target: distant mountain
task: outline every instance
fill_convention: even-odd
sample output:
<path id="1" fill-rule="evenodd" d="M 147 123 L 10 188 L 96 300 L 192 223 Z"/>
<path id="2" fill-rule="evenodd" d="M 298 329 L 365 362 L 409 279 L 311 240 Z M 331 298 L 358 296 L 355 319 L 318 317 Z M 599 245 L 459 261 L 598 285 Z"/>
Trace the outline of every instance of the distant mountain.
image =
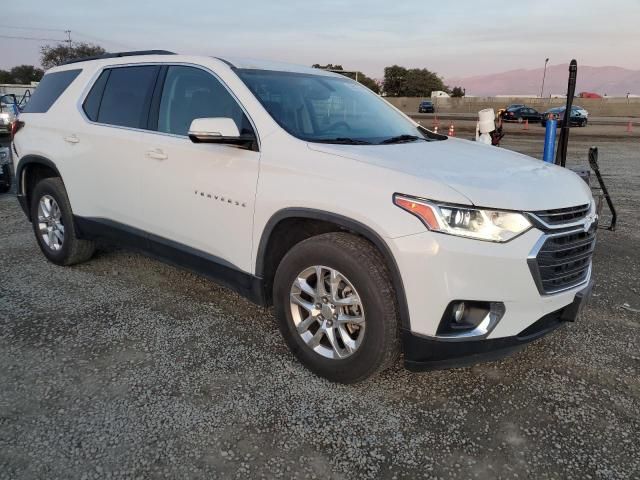
<path id="1" fill-rule="evenodd" d="M 479 96 L 507 95 L 527 95 L 532 94 L 539 95 L 543 74 L 543 68 L 529 70 L 521 69 L 501 73 L 460 78 L 448 78 L 444 82 L 451 87 L 456 86 L 461 86 L 465 88 L 467 94 Z M 579 65 L 577 81 L 576 93 L 586 91 L 611 96 L 624 96 L 628 92 L 632 94 L 640 94 L 640 70 L 631 70 L 613 66 L 597 67 L 583 66 Z M 566 94 L 568 75 L 568 64 L 564 65 L 553 65 L 547 67 L 544 89 L 544 95 L 555 94 Z"/>

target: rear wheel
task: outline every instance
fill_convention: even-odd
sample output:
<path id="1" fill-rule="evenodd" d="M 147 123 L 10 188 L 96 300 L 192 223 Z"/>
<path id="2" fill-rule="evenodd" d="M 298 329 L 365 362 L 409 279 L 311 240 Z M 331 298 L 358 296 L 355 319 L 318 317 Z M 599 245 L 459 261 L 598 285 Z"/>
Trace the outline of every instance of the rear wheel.
<path id="1" fill-rule="evenodd" d="M 72 212 L 62 180 L 58 178 L 46 178 L 36 185 L 31 196 L 31 216 L 33 229 L 39 246 L 45 256 L 52 262 L 59 265 L 71 265 L 88 260 L 92 255 L 95 249 L 95 243 L 78 238 L 75 230 Z"/>
<path id="2" fill-rule="evenodd" d="M 376 249 L 364 239 L 347 233 L 329 233 L 310 238 L 296 245 L 285 255 L 277 270 L 274 283 L 274 303 L 281 333 L 295 356 L 310 370 L 332 381 L 344 383 L 353 383 L 366 379 L 394 363 L 399 353 L 399 330 L 395 295 L 384 260 Z"/>

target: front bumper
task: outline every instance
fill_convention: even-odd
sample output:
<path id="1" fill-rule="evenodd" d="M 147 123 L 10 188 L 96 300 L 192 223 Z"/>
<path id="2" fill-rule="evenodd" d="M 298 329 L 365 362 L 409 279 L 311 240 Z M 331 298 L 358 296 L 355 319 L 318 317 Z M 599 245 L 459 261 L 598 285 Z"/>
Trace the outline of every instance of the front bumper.
<path id="1" fill-rule="evenodd" d="M 561 309 L 572 303 L 577 292 L 586 286 L 590 278 L 590 272 L 583 282 L 569 289 L 552 294 L 540 294 L 527 260 L 544 233 L 534 228 L 506 243 L 492 243 L 426 231 L 422 233 L 395 238 L 388 242 L 401 274 L 410 319 L 402 326 L 414 334 L 437 340 L 437 330 L 446 308 L 453 301 L 501 302 L 504 306 L 504 315 L 485 338 L 489 340 L 515 336 L 546 315 Z"/>
<path id="2" fill-rule="evenodd" d="M 402 337 L 406 369 L 414 371 L 433 370 L 468 366 L 479 362 L 496 360 L 512 353 L 524 347 L 529 343 L 542 337 L 568 322 L 572 322 L 576 320 L 589 301 L 593 283 L 589 281 L 588 285 L 575 293 L 573 301 L 568 305 L 558 310 L 545 315 L 534 323 L 514 336 L 484 340 L 459 341 L 455 342 L 439 340 L 433 337 L 423 337 L 403 328 Z"/>

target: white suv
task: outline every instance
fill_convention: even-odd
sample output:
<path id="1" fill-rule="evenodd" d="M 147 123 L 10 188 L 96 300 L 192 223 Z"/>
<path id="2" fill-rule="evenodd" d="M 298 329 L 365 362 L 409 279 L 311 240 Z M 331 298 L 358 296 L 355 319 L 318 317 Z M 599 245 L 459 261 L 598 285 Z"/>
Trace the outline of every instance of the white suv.
<path id="1" fill-rule="evenodd" d="M 209 276 L 260 305 L 274 305 L 281 332 L 294 354 L 311 370 L 336 382 L 357 382 L 391 365 L 402 351 L 408 369 L 444 368 L 501 356 L 575 318 L 589 296 L 596 218 L 590 188 L 573 172 L 510 151 L 438 135 L 423 128 L 363 86 L 343 76 L 315 69 L 261 61 L 188 56 L 155 51 L 114 54 L 50 69 L 17 123 L 13 143 L 18 196 L 44 255 L 55 264 L 69 265 L 90 259 L 96 240 L 113 241 Z"/>

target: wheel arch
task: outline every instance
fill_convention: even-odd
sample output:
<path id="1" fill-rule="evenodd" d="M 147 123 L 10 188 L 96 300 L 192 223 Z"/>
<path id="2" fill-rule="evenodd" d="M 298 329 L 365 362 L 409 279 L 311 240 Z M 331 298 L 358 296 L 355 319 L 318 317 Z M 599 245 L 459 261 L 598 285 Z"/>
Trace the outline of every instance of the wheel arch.
<path id="1" fill-rule="evenodd" d="M 398 265 L 389 247 L 380 235 L 372 228 L 358 221 L 333 212 L 304 208 L 285 208 L 277 212 L 268 220 L 261 235 L 256 256 L 255 275 L 262 278 L 265 298 L 267 303 L 271 303 L 272 295 L 273 278 L 278 265 L 288 250 L 294 245 L 305 239 L 314 235 L 287 232 L 287 248 L 278 250 L 274 245 L 279 238 L 279 234 L 285 226 L 289 226 L 293 222 L 298 222 L 308 226 L 313 224 L 316 228 L 316 234 L 327 233 L 333 231 L 345 231 L 353 233 L 366 239 L 382 254 L 390 274 L 396 294 L 402 328 L 410 328 L 409 313 L 404 286 Z"/>
<path id="2" fill-rule="evenodd" d="M 25 155 L 17 162 L 15 175 L 18 199 L 23 210 L 27 217 L 31 222 L 30 201 L 30 196 L 33 189 L 38 180 L 51 177 L 63 178 L 54 162 L 45 157 L 37 155 Z"/>

